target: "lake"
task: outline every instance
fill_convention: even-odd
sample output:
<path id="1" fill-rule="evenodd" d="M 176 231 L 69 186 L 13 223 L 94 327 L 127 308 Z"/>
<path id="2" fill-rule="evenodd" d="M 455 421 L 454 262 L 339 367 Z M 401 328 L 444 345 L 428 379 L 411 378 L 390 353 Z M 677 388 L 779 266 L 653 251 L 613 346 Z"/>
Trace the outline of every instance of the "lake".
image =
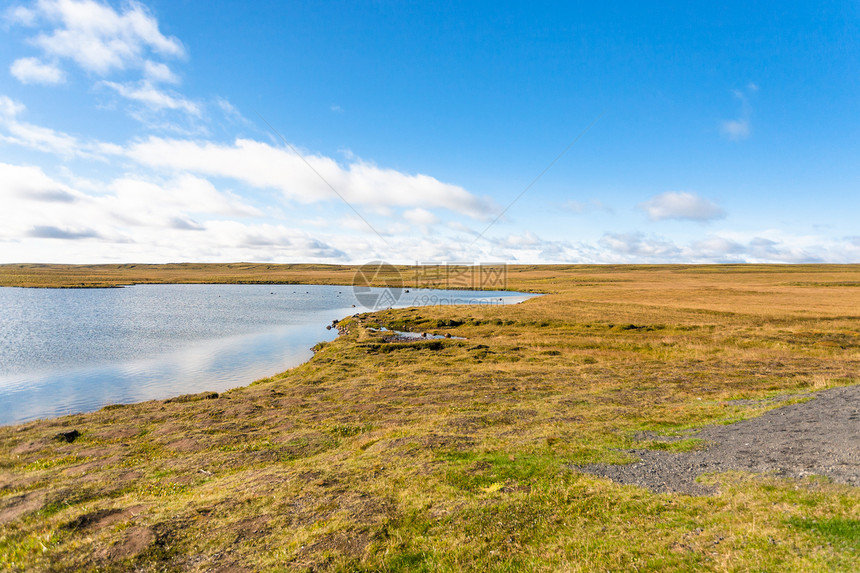
<path id="1" fill-rule="evenodd" d="M 269 285 L 160 284 L 100 289 L 42 289 L 0 288 L 0 425 L 35 419 L 96 410 L 108 404 L 137 402 L 205 391 L 224 391 L 283 371 L 310 359 L 314 343 L 335 339 L 337 331 L 324 328 L 335 320 L 366 310 L 349 286 Z M 512 304 L 534 296 L 504 291 L 454 291 L 419 289 L 401 292 L 398 299 L 383 298 L 386 289 L 366 289 L 358 293 L 361 301 L 384 300 L 395 308 L 439 304 Z"/>

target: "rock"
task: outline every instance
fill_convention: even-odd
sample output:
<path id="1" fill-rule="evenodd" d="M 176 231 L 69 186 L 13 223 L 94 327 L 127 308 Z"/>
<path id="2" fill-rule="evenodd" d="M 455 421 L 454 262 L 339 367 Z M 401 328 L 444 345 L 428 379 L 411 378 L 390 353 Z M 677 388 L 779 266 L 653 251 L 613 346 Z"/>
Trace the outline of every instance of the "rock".
<path id="1" fill-rule="evenodd" d="M 81 434 L 78 430 L 74 429 L 66 432 L 61 432 L 55 435 L 54 438 L 57 441 L 63 441 L 69 443 L 74 442 Z"/>

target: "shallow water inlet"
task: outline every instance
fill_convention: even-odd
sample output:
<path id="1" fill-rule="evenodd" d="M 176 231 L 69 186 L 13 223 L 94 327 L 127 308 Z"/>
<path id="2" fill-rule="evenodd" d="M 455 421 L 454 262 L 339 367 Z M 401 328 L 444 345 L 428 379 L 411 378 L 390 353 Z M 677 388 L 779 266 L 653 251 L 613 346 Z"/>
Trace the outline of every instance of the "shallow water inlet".
<path id="1" fill-rule="evenodd" d="M 335 321 L 365 310 L 348 286 L 315 285 L 157 284 L 107 289 L 0 289 L 0 423 L 7 424 L 39 418 L 94 410 L 108 404 L 133 402 L 205 391 L 224 391 L 289 369 L 311 358 L 313 344 L 334 339 L 338 331 L 325 327 Z M 442 304 L 511 304 L 533 296 L 515 292 L 411 289 L 391 305 L 396 308 Z"/>

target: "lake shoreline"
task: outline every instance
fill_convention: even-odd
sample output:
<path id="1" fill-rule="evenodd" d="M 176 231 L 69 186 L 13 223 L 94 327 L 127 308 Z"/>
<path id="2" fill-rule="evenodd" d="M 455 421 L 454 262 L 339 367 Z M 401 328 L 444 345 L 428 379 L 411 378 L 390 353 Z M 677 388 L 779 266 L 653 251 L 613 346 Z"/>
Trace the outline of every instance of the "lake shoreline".
<path id="1" fill-rule="evenodd" d="M 143 284 L 109 293 L 102 290 L 37 292 L 29 294 L 0 291 L 0 311 L 12 322 L 0 323 L 0 338 L 11 342 L 0 349 L 0 364 L 4 365 L 0 381 L 0 420 L 4 425 L 77 412 L 90 412 L 108 404 L 125 404 L 205 391 L 226 391 L 298 366 L 313 357 L 311 349 L 319 342 L 332 340 L 325 328 L 359 311 L 368 311 L 361 304 L 382 301 L 382 295 L 392 295 L 387 301 L 399 307 L 441 304 L 508 304 L 534 296 L 512 292 L 406 289 L 392 294 L 392 289 L 363 290 L 355 294 L 349 288 L 332 285 L 291 285 L 181 284 Z M 13 338 L 16 330 L 27 333 L 30 338 Z"/>

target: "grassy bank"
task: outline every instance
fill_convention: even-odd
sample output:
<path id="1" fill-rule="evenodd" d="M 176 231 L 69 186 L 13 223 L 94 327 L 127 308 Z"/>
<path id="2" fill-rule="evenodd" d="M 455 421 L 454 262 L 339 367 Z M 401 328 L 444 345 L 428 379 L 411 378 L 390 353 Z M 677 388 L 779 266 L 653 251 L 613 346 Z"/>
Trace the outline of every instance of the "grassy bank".
<path id="1" fill-rule="evenodd" d="M 857 383 L 860 376 L 860 273 L 859 266 L 523 267 L 508 270 L 508 289 L 548 293 L 513 307 L 432 307 L 370 313 L 342 322 L 345 335 L 319 348 L 310 363 L 242 389 L 104 409 L 99 412 L 0 428 L 0 564 L 10 570 L 253 570 L 514 571 L 853 570 L 860 559 L 860 492 L 821 478 L 794 480 L 739 474 L 707 476 L 721 491 L 713 498 L 657 494 L 571 471 L 571 464 L 630 461 L 619 449 L 666 445 L 636 439 L 641 431 L 667 433 L 711 423 L 726 423 L 757 415 L 776 404 L 765 398 Z M 8 265 L 0 267 L 0 284 L 26 286 L 103 286 L 144 282 L 267 282 L 350 283 L 355 269 L 311 266 L 226 265 L 57 267 Z M 382 326 L 465 338 L 388 343 L 370 329 Z"/>
<path id="2" fill-rule="evenodd" d="M 264 264 L 246 263 L 212 264 L 177 263 L 173 264 L 71 265 L 45 264 L 12 264 L 0 265 L 0 286 L 44 288 L 77 288 L 112 287 L 136 284 L 189 283 L 250 284 L 257 283 L 267 284 L 290 283 L 319 284 L 350 284 L 359 266 L 318 265 L 312 264 Z"/>

